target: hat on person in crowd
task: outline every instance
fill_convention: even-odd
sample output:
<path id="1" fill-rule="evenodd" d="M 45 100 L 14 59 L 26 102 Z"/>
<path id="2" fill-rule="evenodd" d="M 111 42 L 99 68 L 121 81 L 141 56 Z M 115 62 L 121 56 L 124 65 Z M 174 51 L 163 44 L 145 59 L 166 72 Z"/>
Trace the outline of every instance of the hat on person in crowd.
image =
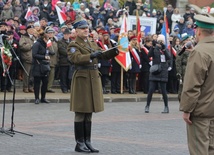
<path id="1" fill-rule="evenodd" d="M 55 31 L 52 27 L 48 27 L 45 29 L 45 33 L 55 33 Z"/>
<path id="2" fill-rule="evenodd" d="M 103 29 L 101 29 L 96 32 L 99 34 L 104 34 L 102 33 L 106 30 Z"/>
<path id="3" fill-rule="evenodd" d="M 114 33 L 120 33 L 120 28 L 116 28 L 114 31 Z"/>
<path id="4" fill-rule="evenodd" d="M 135 36 L 131 36 L 129 39 L 129 41 L 134 40 L 132 39 L 137 39 L 137 36 L 133 35 Z"/>
<path id="5" fill-rule="evenodd" d="M 34 28 L 34 26 L 32 25 L 28 25 L 30 26 L 27 26 L 26 30 L 31 29 L 29 28 Z"/>
<path id="6" fill-rule="evenodd" d="M 68 27 L 67 25 L 63 25 L 61 28 L 61 29 L 65 28 L 69 28 Z"/>
<path id="7" fill-rule="evenodd" d="M 160 41 L 162 41 L 165 45 L 165 36 L 161 34 L 159 34 L 157 38 L 158 43 Z"/>
<path id="8" fill-rule="evenodd" d="M 66 28 L 63 33 L 64 34 L 71 34 L 71 31 L 67 28 Z"/>
<path id="9" fill-rule="evenodd" d="M 111 25 L 110 30 L 115 29 L 115 26 L 112 26 Z"/>
<path id="10" fill-rule="evenodd" d="M 176 25 L 173 30 L 175 32 L 179 31 L 179 27 Z"/>
<path id="11" fill-rule="evenodd" d="M 194 24 L 190 21 L 187 21 L 186 24 L 187 25 L 191 25 Z"/>
<path id="12" fill-rule="evenodd" d="M 40 23 L 39 22 L 35 22 L 37 23 L 34 23 L 34 27 L 40 27 Z"/>
<path id="13" fill-rule="evenodd" d="M 214 17 L 207 15 L 209 16 L 199 15 L 195 15 L 194 18 L 196 21 L 195 23 L 197 27 L 198 27 L 206 29 L 214 29 Z"/>
<path id="14" fill-rule="evenodd" d="M 76 29 L 80 29 L 89 28 L 89 26 L 86 20 L 84 19 L 80 16 L 78 16 L 74 22 L 73 27 Z"/>
<path id="15" fill-rule="evenodd" d="M 180 17 L 179 20 L 184 20 L 184 17 Z"/>
<path id="16" fill-rule="evenodd" d="M 184 34 L 181 34 L 181 40 L 182 42 L 186 40 L 191 36 L 186 33 L 182 33 Z"/>
<path id="17" fill-rule="evenodd" d="M 105 31 L 105 29 L 102 33 L 102 35 L 109 35 L 108 31 Z"/>
<path id="18" fill-rule="evenodd" d="M 54 25 L 52 26 L 56 25 L 51 21 L 49 23 L 48 21 L 48 26 Z"/>
<path id="19" fill-rule="evenodd" d="M 62 4 L 62 2 L 61 1 L 57 1 L 56 5 L 57 4 Z"/>
<path id="20" fill-rule="evenodd" d="M 25 25 L 23 25 L 19 27 L 19 30 L 26 30 L 27 29 Z"/>
<path id="21" fill-rule="evenodd" d="M 55 27 L 52 28 L 55 30 L 55 32 L 59 32 L 59 28 L 55 26 Z"/>
<path id="22" fill-rule="evenodd" d="M 83 3 L 81 3 L 80 6 L 85 6 L 85 4 Z"/>
<path id="23" fill-rule="evenodd" d="M 154 10 L 151 12 L 156 14 L 157 13 L 156 9 L 152 9 Z"/>

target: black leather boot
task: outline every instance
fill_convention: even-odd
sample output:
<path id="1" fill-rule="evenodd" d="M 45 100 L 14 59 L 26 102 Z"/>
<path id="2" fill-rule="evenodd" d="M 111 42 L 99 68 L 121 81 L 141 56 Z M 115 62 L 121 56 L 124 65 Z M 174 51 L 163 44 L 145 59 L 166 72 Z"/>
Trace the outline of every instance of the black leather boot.
<path id="1" fill-rule="evenodd" d="M 89 153 L 91 152 L 87 147 L 85 144 L 84 127 L 84 122 L 74 122 L 74 128 L 75 134 L 76 144 L 77 142 L 75 149 L 76 152 L 80 152 Z"/>
<path id="2" fill-rule="evenodd" d="M 147 104 L 145 107 L 145 113 L 149 113 L 149 106 Z"/>
<path id="3" fill-rule="evenodd" d="M 166 107 L 165 105 L 164 110 L 162 113 L 169 113 L 169 109 L 167 105 Z"/>
<path id="4" fill-rule="evenodd" d="M 100 151 L 92 147 L 91 142 L 91 124 L 93 123 L 89 122 L 85 122 L 85 143 L 89 150 L 94 153 L 98 153 Z"/>

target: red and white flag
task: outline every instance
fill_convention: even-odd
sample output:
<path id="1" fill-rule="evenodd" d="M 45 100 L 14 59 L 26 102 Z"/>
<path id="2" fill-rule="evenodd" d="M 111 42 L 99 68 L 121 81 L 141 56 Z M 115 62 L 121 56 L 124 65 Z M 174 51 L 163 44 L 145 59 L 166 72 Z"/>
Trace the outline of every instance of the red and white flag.
<path id="1" fill-rule="evenodd" d="M 55 6 L 58 1 L 59 0 L 53 0 L 51 1 L 52 9 L 53 10 L 55 10 Z"/>
<path id="2" fill-rule="evenodd" d="M 131 60 L 130 53 L 128 49 L 128 44 L 129 44 L 128 40 L 128 36 L 127 33 L 128 35 L 127 22 L 127 18 L 125 14 L 123 17 L 123 19 L 122 23 L 119 37 L 118 42 L 118 47 L 119 53 L 115 58 L 116 61 L 122 66 L 125 71 L 128 71 L 129 67 L 130 69 L 131 64 Z"/>
<path id="3" fill-rule="evenodd" d="M 26 21 L 31 14 L 32 14 L 31 7 L 28 7 L 28 9 L 26 13 L 25 17 Z"/>
<path id="4" fill-rule="evenodd" d="M 61 25 L 63 25 L 65 22 L 67 18 L 66 14 L 56 5 L 55 5 L 58 17 L 60 24 Z"/>
<path id="5" fill-rule="evenodd" d="M 52 46 L 52 44 L 51 40 L 47 40 L 49 41 L 45 44 L 47 44 L 47 48 L 51 46 Z"/>

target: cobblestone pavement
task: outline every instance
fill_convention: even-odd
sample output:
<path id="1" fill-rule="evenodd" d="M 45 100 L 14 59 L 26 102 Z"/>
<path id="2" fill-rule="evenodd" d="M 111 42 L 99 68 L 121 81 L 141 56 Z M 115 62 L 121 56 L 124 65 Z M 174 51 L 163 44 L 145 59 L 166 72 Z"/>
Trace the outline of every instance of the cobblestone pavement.
<path id="1" fill-rule="evenodd" d="M 188 155 L 188 150 L 186 140 L 186 135 L 185 124 L 182 119 L 182 113 L 178 111 L 178 102 L 174 101 L 170 101 L 170 114 L 161 114 L 163 107 L 163 102 L 154 101 L 151 105 L 149 114 L 144 113 L 145 102 L 119 102 L 105 103 L 105 111 L 97 114 L 93 114 L 92 145 L 100 150 L 99 155 Z M 74 152 L 75 143 L 74 139 L 73 126 L 74 113 L 70 112 L 68 103 L 62 103 L 42 104 L 36 105 L 32 103 L 22 103 L 15 105 L 15 126 L 14 130 L 34 135 L 32 137 L 17 133 L 12 137 L 5 134 L 0 134 L 0 155 L 77 155 L 82 154 Z M 11 111 L 11 104 L 6 104 L 5 127 L 6 128 L 10 127 Z M 0 105 L 0 113 L 2 116 L 2 105 Z"/>

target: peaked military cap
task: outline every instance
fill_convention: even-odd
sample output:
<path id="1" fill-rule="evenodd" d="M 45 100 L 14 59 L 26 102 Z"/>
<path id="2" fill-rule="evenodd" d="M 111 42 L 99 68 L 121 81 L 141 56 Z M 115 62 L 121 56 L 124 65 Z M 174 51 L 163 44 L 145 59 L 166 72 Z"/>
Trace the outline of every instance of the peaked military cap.
<path id="1" fill-rule="evenodd" d="M 77 15 L 76 17 L 76 21 L 75 19 L 73 26 L 75 29 L 80 28 L 78 29 L 88 28 L 89 26 L 86 20 L 81 17 L 81 15 Z"/>
<path id="2" fill-rule="evenodd" d="M 195 15 L 194 18 L 196 21 L 195 23 L 197 27 L 208 29 L 214 29 L 214 17 L 210 16 L 212 15 L 205 14 L 207 15 L 203 15 L 199 14 L 201 15 Z"/>

